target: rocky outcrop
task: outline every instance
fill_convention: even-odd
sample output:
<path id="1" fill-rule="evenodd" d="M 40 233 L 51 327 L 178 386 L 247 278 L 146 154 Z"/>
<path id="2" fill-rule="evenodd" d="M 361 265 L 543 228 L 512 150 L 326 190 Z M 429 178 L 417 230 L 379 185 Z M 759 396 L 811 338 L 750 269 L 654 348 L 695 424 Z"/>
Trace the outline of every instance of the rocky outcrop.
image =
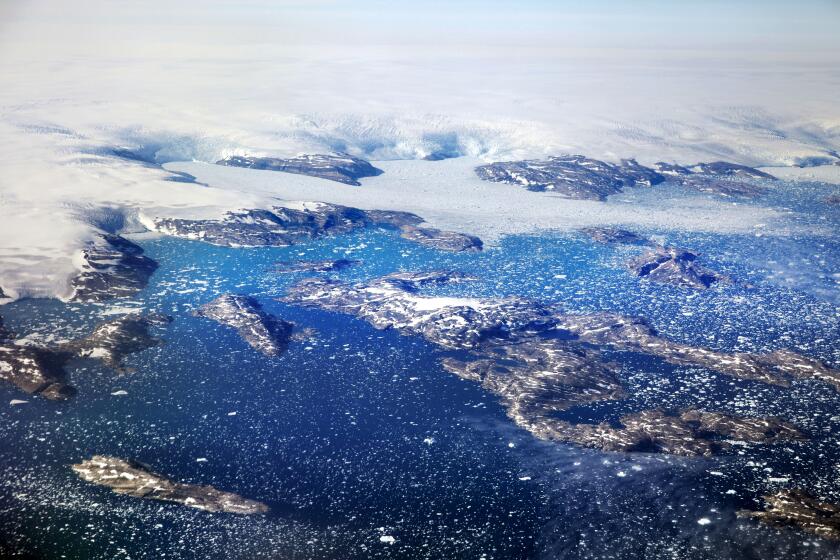
<path id="1" fill-rule="evenodd" d="M 251 347 L 268 356 L 279 356 L 287 349 L 294 326 L 292 323 L 285 321 L 263 311 L 258 301 L 248 296 L 226 294 L 202 306 L 195 311 L 195 315 L 213 320 L 223 325 L 236 329 L 238 333 Z"/>
<path id="2" fill-rule="evenodd" d="M 351 156 L 345 153 L 304 155 L 293 158 L 284 159 L 267 157 L 233 156 L 215 162 L 220 165 L 275 171 L 304 175 L 321 178 L 351 185 L 360 185 L 358 179 L 383 174 L 382 170 L 378 169 L 365 160 Z"/>
<path id="3" fill-rule="evenodd" d="M 776 180 L 774 176 L 751 167 L 722 161 L 715 161 L 717 162 L 699 163 L 689 168 L 692 173 L 706 175 L 722 177 L 732 177 L 754 179 L 759 179 Z"/>
<path id="4" fill-rule="evenodd" d="M 270 210 L 245 210 L 227 213 L 221 220 L 155 219 L 153 225 L 155 230 L 168 235 L 198 240 L 221 246 L 244 247 L 269 246 L 286 246 L 317 237 L 347 233 L 374 225 L 398 226 L 407 223 L 419 223 L 421 219 L 411 214 L 393 213 L 379 220 L 375 219 L 366 212 L 355 208 L 321 203 L 306 203 L 297 208 L 275 207 Z"/>
<path id="5" fill-rule="evenodd" d="M 813 378 L 831 383 L 840 390 L 840 372 L 809 358 L 785 350 L 766 354 L 727 353 L 678 343 L 662 337 L 642 319 L 606 313 L 574 314 L 524 298 L 481 299 L 423 295 L 422 287 L 468 278 L 443 272 L 421 273 L 401 272 L 354 285 L 321 278 L 304 280 L 289 290 L 283 302 L 351 314 L 381 329 L 393 328 L 403 334 L 420 336 L 444 349 L 459 350 L 460 354 L 442 359 L 445 370 L 477 383 L 498 397 L 516 423 L 540 437 L 613 450 L 647 450 L 703 456 L 726 448 L 723 437 L 734 437 L 767 444 L 781 438 L 798 437 L 795 428 L 777 419 L 744 419 L 708 412 L 695 412 L 674 416 L 653 411 L 621 419 L 622 426 L 572 424 L 556 419 L 556 413 L 577 405 L 625 397 L 625 391 L 616 375 L 619 367 L 603 359 L 599 349 L 619 350 L 655 356 L 673 364 L 708 368 L 732 377 L 784 386 L 795 378 Z M 687 439 L 681 446 L 677 445 L 680 436 Z"/>
<path id="6" fill-rule="evenodd" d="M 608 227 L 590 227 L 578 230 L 597 243 L 608 245 L 620 244 L 631 245 L 647 245 L 652 244 L 648 239 L 633 232 L 623 229 Z"/>
<path id="7" fill-rule="evenodd" d="M 619 367 L 603 361 L 598 351 L 573 344 L 566 344 L 556 340 L 533 338 L 509 344 L 491 344 L 462 358 L 446 357 L 441 361 L 444 369 L 460 377 L 480 384 L 484 389 L 500 398 L 510 418 L 518 425 L 541 437 L 535 429 L 537 418 L 545 419 L 550 425 L 557 421 L 551 415 L 577 405 L 624 398 L 626 394 L 615 373 Z"/>
<path id="8" fill-rule="evenodd" d="M 144 255 L 141 247 L 118 235 L 104 234 L 81 251 L 81 272 L 70 281 L 74 292 L 72 299 L 78 301 L 101 301 L 115 298 L 132 296 L 147 286 L 149 279 L 159 265 L 155 261 Z"/>
<path id="9" fill-rule="evenodd" d="M 400 228 L 402 238 L 436 249 L 451 252 L 480 252 L 483 248 L 483 243 L 479 238 L 466 234 L 425 227 L 418 227 L 411 225 L 405 225 Z"/>
<path id="10" fill-rule="evenodd" d="M 344 234 L 370 227 L 385 227 L 400 230 L 406 239 L 446 251 L 470 251 L 481 250 L 481 241 L 473 236 L 428 228 L 418 228 L 423 219 L 411 213 L 374 210 L 363 210 L 344 206 L 312 202 L 302 204 L 297 207 L 275 207 L 269 210 L 245 210 L 227 213 L 221 220 L 197 220 L 158 218 L 146 223 L 151 229 L 168 235 L 202 241 L 217 245 L 234 247 L 287 246 L 318 237 Z"/>
<path id="11" fill-rule="evenodd" d="M 640 165 L 634 160 L 624 160 L 619 164 L 613 164 L 593 159 L 580 155 L 550 157 L 545 160 L 533 160 L 498 162 L 476 167 L 476 173 L 482 180 L 519 185 L 531 191 L 547 191 L 558 194 L 566 198 L 604 200 L 610 195 L 621 192 L 623 188 L 641 185 L 649 186 L 663 182 L 665 178 L 655 171 Z"/>
<path id="12" fill-rule="evenodd" d="M 91 334 L 81 339 L 54 346 L 40 346 L 16 341 L 13 334 L 0 328 L 0 378 L 31 394 L 36 394 L 51 400 L 65 400 L 76 394 L 76 390 L 68 384 L 65 366 L 73 358 L 87 358 L 100 360 L 106 365 L 120 372 L 131 371 L 123 366 L 123 359 L 126 355 L 144 350 L 163 342 L 149 333 L 150 327 L 166 325 L 170 319 L 161 315 L 127 315 L 97 326 Z"/>
<path id="13" fill-rule="evenodd" d="M 687 250 L 671 247 L 656 246 L 657 247 L 629 260 L 628 267 L 637 276 L 650 281 L 697 289 L 706 289 L 726 278 L 709 269 L 696 263 L 697 255 Z"/>
<path id="14" fill-rule="evenodd" d="M 525 427 L 542 439 L 571 443 L 612 452 L 644 452 L 663 453 L 686 456 L 711 456 L 731 447 L 733 441 L 755 443 L 773 443 L 805 438 L 794 425 L 777 418 L 740 418 L 725 414 L 691 410 L 673 416 L 661 410 L 648 410 L 622 416 L 619 420 L 619 427 L 608 424 L 575 424 L 546 417 L 528 417 Z"/>
<path id="15" fill-rule="evenodd" d="M 175 482 L 164 476 L 153 472 L 148 467 L 137 462 L 108 456 L 96 455 L 89 459 L 73 465 L 72 469 L 79 477 L 88 482 L 109 488 L 115 493 L 133 497 L 176 503 L 209 512 L 219 512 L 246 515 L 267 513 L 268 508 L 265 504 L 228 492 L 221 491 L 209 485 L 200 485 Z"/>
<path id="16" fill-rule="evenodd" d="M 276 264 L 273 271 L 277 273 L 290 273 L 313 272 L 319 273 L 332 272 L 337 272 L 353 266 L 361 262 L 357 260 L 341 259 L 335 260 L 297 261 L 283 261 Z"/>
<path id="17" fill-rule="evenodd" d="M 557 316 L 556 328 L 573 336 L 582 343 L 654 356 L 676 365 L 702 367 L 736 378 L 785 387 L 794 379 L 812 379 L 828 383 L 840 391 L 840 370 L 832 368 L 814 359 L 786 350 L 778 350 L 764 354 L 740 353 L 729 353 L 675 342 L 661 336 L 644 319 L 609 313 L 561 314 Z"/>
<path id="18" fill-rule="evenodd" d="M 764 497 L 766 508 L 762 511 L 740 510 L 738 516 L 757 519 L 771 526 L 780 528 L 789 527 L 798 529 L 820 537 L 840 542 L 840 505 L 821 501 L 804 490 L 796 489 L 787 489 Z"/>
<path id="19" fill-rule="evenodd" d="M 0 318 L 0 379 L 16 386 L 25 392 L 31 394 L 37 394 L 51 400 L 64 400 L 73 396 L 77 391 L 67 383 L 64 367 L 67 356 L 60 352 L 16 344 L 14 334 L 6 330 Z"/>
<path id="20" fill-rule="evenodd" d="M 551 156 L 544 160 L 531 160 L 498 162 L 476 167 L 476 174 L 483 180 L 519 185 L 531 191 L 552 192 L 567 198 L 602 200 L 629 187 L 656 185 L 667 180 L 695 190 L 729 196 L 755 196 L 764 192 L 763 188 L 752 182 L 757 179 L 769 180 L 776 179 L 768 174 L 746 166 L 725 162 L 700 163 L 693 166 L 684 166 L 660 162 L 651 167 L 646 167 L 631 159 L 615 164 L 593 159 L 581 155 Z"/>
<path id="21" fill-rule="evenodd" d="M 593 227 L 579 230 L 597 243 L 613 245 L 634 245 L 651 247 L 647 251 L 628 260 L 627 267 L 637 276 L 649 281 L 696 289 L 706 289 L 717 283 L 730 282 L 729 278 L 697 263 L 698 255 L 688 250 L 661 245 L 627 230 L 607 227 Z"/>
<path id="22" fill-rule="evenodd" d="M 88 336 L 61 346 L 62 351 L 70 352 L 76 357 L 96 359 L 119 372 L 127 372 L 131 371 L 124 366 L 123 361 L 124 357 L 159 345 L 163 340 L 151 334 L 150 329 L 154 327 L 162 327 L 168 325 L 171 321 L 170 317 L 159 314 L 140 315 L 136 314 L 129 314 L 99 325 Z"/>

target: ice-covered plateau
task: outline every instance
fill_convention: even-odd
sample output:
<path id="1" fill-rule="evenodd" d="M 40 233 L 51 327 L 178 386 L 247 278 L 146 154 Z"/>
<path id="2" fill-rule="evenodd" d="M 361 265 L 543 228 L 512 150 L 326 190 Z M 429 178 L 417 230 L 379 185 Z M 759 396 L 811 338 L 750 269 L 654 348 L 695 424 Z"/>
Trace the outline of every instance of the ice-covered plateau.
<path id="1" fill-rule="evenodd" d="M 788 387 L 792 379 L 818 379 L 840 389 L 840 372 L 814 360 L 784 349 L 764 354 L 730 353 L 674 342 L 656 332 L 643 319 L 608 313 L 574 314 L 524 298 L 495 299 L 443 297 L 422 294 L 422 286 L 465 280 L 464 275 L 442 271 L 425 273 L 396 273 L 354 285 L 326 278 L 305 279 L 289 289 L 282 302 L 350 314 L 364 320 L 379 329 L 397 329 L 401 334 L 419 335 L 442 348 L 456 352 L 442 359 L 444 369 L 478 384 L 499 398 L 513 421 L 539 438 L 617 451 L 654 451 L 686 455 L 710 455 L 727 447 L 726 439 L 761 442 L 803 437 L 795 427 L 778 418 L 740 418 L 721 413 L 695 410 L 671 411 L 650 410 L 620 418 L 622 426 L 574 424 L 556 419 L 555 415 L 574 406 L 598 401 L 622 398 L 626 390 L 615 375 L 618 367 L 602 358 L 601 348 L 651 355 L 673 364 L 707 368 L 731 377 Z"/>

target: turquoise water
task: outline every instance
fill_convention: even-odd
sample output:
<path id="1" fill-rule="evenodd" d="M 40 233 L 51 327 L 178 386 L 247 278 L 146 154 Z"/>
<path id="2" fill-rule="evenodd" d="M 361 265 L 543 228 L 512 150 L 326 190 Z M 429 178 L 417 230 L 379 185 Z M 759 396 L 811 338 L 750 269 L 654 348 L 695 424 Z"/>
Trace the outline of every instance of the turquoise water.
<path id="1" fill-rule="evenodd" d="M 359 258 L 363 263 L 336 276 L 355 281 L 398 270 L 458 269 L 479 277 L 477 281 L 436 289 L 440 292 L 479 296 L 521 295 L 558 303 L 573 311 L 607 310 L 643 316 L 669 338 L 720 349 L 754 352 L 786 347 L 840 366 L 836 274 L 840 267 L 840 242 L 824 236 L 754 237 L 643 232 L 702 252 L 706 264 L 739 280 L 734 284 L 700 293 L 641 282 L 627 274 L 621 263 L 634 250 L 601 246 L 575 235 L 516 236 L 479 255 L 452 255 L 418 247 L 379 229 L 288 248 L 232 249 L 173 239 L 146 238 L 138 241 L 161 266 L 147 289 L 130 301 L 98 306 L 26 299 L 0 308 L 6 323 L 19 334 L 62 339 L 85 334 L 116 306 L 168 313 L 175 321 L 159 332 L 166 344 L 126 358 L 134 373 L 119 375 L 90 361 L 77 361 L 68 369 L 79 394 L 71 402 L 57 403 L 24 396 L 12 386 L 0 385 L 0 402 L 26 397 L 27 405 L 0 407 L 0 552 L 35 558 L 486 558 L 809 558 L 840 557 L 840 549 L 793 531 L 779 532 L 734 518 L 734 510 L 753 505 L 766 492 L 796 484 L 840 499 L 838 438 L 840 397 L 823 383 L 797 382 L 790 390 L 735 380 L 696 368 L 678 368 L 652 358 L 613 353 L 632 396 L 626 400 L 580 407 L 564 414 L 574 420 L 601 421 L 646 408 L 692 406 L 749 415 L 779 414 L 800 425 L 813 440 L 770 448 L 744 446 L 721 458 L 687 460 L 654 455 L 614 455 L 540 442 L 512 425 L 492 396 L 440 369 L 441 350 L 419 339 L 379 330 L 347 316 L 288 306 L 274 300 L 303 275 L 271 273 L 272 264 L 285 259 Z M 209 484 L 269 503 L 272 513 L 261 518 L 211 514 L 157 502 L 121 497 L 78 480 L 68 466 L 95 453 L 135 458 L 176 479 Z M 294 342 L 281 358 L 267 358 L 253 351 L 232 330 L 189 314 L 192 308 L 226 292 L 254 294 L 270 312 L 318 332 L 312 340 Z M 807 195 L 784 200 L 807 211 Z M 836 214 L 814 214 L 812 219 L 835 224 Z"/>

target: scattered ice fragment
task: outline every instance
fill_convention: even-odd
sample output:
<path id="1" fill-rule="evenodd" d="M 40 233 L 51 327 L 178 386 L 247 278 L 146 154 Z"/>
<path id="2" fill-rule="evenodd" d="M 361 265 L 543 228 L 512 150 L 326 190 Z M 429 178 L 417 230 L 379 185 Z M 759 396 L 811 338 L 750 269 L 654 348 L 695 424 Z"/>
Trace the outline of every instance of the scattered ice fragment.
<path id="1" fill-rule="evenodd" d="M 705 517 L 701 518 L 696 522 L 700 525 L 707 525 L 711 523 L 711 520 L 708 518 Z"/>
<path id="2" fill-rule="evenodd" d="M 237 414 L 236 410 L 231 412 L 227 413 L 227 416 L 236 416 Z"/>
<path id="3" fill-rule="evenodd" d="M 127 391 L 123 390 L 118 390 L 111 393 L 112 396 L 123 396 L 128 395 Z"/>
<path id="4" fill-rule="evenodd" d="M 25 400 L 13 399 L 10 401 L 10 405 L 13 406 L 24 404 L 26 404 L 29 402 Z"/>
<path id="5" fill-rule="evenodd" d="M 424 437 L 423 443 L 427 445 L 431 445 L 435 443 L 435 439 L 432 437 L 426 437 L 425 439 Z"/>
<path id="6" fill-rule="evenodd" d="M 380 542 L 389 544 L 393 544 L 394 543 L 396 539 L 392 536 L 388 535 L 382 535 L 384 536 L 380 536 Z"/>
<path id="7" fill-rule="evenodd" d="M 509 442 L 508 445 L 509 448 L 513 448 L 515 447 L 515 443 L 511 442 Z"/>
<path id="8" fill-rule="evenodd" d="M 199 457 L 201 458 L 197 458 L 196 461 L 197 462 L 201 463 L 209 461 L 208 460 L 208 459 L 204 457 Z"/>
<path id="9" fill-rule="evenodd" d="M 627 476 L 625 471 L 619 471 L 617 474 L 617 476 L 622 478 Z"/>
<path id="10" fill-rule="evenodd" d="M 522 481 L 527 481 L 531 480 L 531 476 L 526 476 L 528 475 L 520 477 L 519 476 L 519 480 Z"/>

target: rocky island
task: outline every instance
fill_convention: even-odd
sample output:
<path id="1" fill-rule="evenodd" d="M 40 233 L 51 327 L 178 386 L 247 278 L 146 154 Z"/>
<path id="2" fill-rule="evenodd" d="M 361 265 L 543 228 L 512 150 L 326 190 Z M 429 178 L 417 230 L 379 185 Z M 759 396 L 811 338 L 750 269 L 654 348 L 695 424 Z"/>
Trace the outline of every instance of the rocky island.
<path id="1" fill-rule="evenodd" d="M 64 400 L 73 396 L 77 391 L 67 383 L 66 374 L 64 370 L 65 357 L 62 353 L 45 349 L 16 344 L 14 334 L 5 329 L 0 318 L 0 379 L 12 384 L 27 393 L 40 395 L 51 400 Z"/>
<path id="2" fill-rule="evenodd" d="M 470 251 L 481 250 L 481 241 L 472 236 L 430 228 L 418 228 L 423 219 L 411 213 L 361 209 L 338 205 L 315 202 L 303 202 L 293 206 L 276 206 L 269 210 L 245 210 L 229 212 L 219 220 L 196 220 L 165 218 L 157 218 L 146 224 L 150 229 L 172 236 L 203 241 L 217 245 L 232 247 L 287 246 L 311 239 L 348 233 L 370 227 L 384 227 L 400 231 L 405 238 L 417 243 L 447 251 Z"/>
<path id="3" fill-rule="evenodd" d="M 72 469 L 79 477 L 88 482 L 109 488 L 115 493 L 140 498 L 176 503 L 209 512 L 233 513 L 244 515 L 261 514 L 268 512 L 268 507 L 263 503 L 245 498 L 233 493 L 221 491 L 211 486 L 181 483 L 173 481 L 164 476 L 155 473 L 139 462 L 100 455 L 96 455 L 89 459 L 73 465 Z"/>
<path id="4" fill-rule="evenodd" d="M 332 153 L 330 154 L 308 154 L 286 159 L 267 157 L 233 156 L 217 161 L 218 165 L 231 166 L 298 174 L 321 178 L 359 187 L 358 179 L 382 174 L 381 170 L 375 167 L 365 160 L 343 153 Z"/>
<path id="5" fill-rule="evenodd" d="M 696 253 L 681 248 L 664 246 L 628 230 L 609 227 L 592 227 L 579 230 L 595 242 L 606 245 L 625 245 L 646 246 L 651 248 L 627 261 L 627 267 L 636 276 L 649 281 L 702 290 L 709 288 L 714 284 L 728 282 L 730 279 L 698 263 Z"/>
<path id="6" fill-rule="evenodd" d="M 771 526 L 780 528 L 789 527 L 798 529 L 831 540 L 840 541 L 840 505 L 821 501 L 802 489 L 787 489 L 764 497 L 765 509 L 761 511 L 743 510 L 738 512 L 738 516 L 757 519 Z"/>
<path id="7" fill-rule="evenodd" d="M 361 261 L 348 259 L 338 259 L 335 260 L 297 261 L 283 261 L 276 264 L 273 269 L 274 272 L 283 274 L 288 273 L 313 272 L 318 273 L 333 272 L 337 272 L 353 266 Z"/>
<path id="8" fill-rule="evenodd" d="M 551 192 L 567 198 L 578 199 L 605 200 L 609 196 L 622 192 L 625 188 L 656 185 L 668 181 L 694 190 L 728 196 L 752 197 L 764 193 L 764 188 L 751 181 L 758 179 L 771 180 L 775 178 L 768 174 L 750 167 L 721 161 L 685 166 L 660 162 L 651 167 L 647 167 L 632 159 L 625 159 L 617 163 L 609 163 L 581 155 L 551 156 L 544 160 L 529 160 L 497 162 L 477 167 L 475 172 L 482 180 L 517 185 L 533 191 Z"/>
<path id="9" fill-rule="evenodd" d="M 725 277 L 697 263 L 697 254 L 680 248 L 657 246 L 657 247 L 629 260 L 628 267 L 638 277 L 655 282 L 696 289 L 706 289 L 719 282 L 723 281 Z"/>
<path id="10" fill-rule="evenodd" d="M 150 329 L 154 327 L 163 327 L 169 324 L 172 319 L 166 315 L 158 314 L 141 315 L 137 314 L 129 314 L 101 324 L 85 337 L 63 345 L 59 348 L 66 352 L 70 352 L 75 357 L 96 359 L 101 361 L 107 366 L 119 372 L 131 371 L 123 365 L 123 358 L 127 355 L 139 352 L 160 345 L 163 340 L 151 334 Z"/>
<path id="11" fill-rule="evenodd" d="M 726 353 L 671 341 L 661 336 L 642 319 L 606 313 L 574 314 L 524 298 L 485 299 L 481 298 L 439 297 L 421 294 L 422 287 L 467 279 L 461 275 L 439 272 L 413 274 L 402 272 L 354 285 L 321 278 L 304 280 L 289 290 L 283 302 L 351 314 L 381 329 L 393 328 L 404 334 L 417 335 L 445 349 L 458 350 L 460 354 L 443 358 L 444 369 L 478 384 L 498 397 L 514 422 L 541 438 L 567 441 L 605 449 L 631 451 L 644 449 L 679 454 L 709 454 L 726 448 L 723 437 L 736 437 L 761 444 L 801 436 L 796 428 L 778 419 L 745 419 L 707 411 L 676 414 L 653 410 L 621 418 L 621 426 L 572 424 L 556 419 L 555 414 L 580 404 L 624 398 L 626 390 L 617 377 L 618 366 L 604 360 L 599 349 L 611 349 L 651 355 L 673 364 L 705 367 L 731 377 L 785 386 L 794 378 L 811 378 L 825 381 L 840 389 L 840 371 L 784 349 L 767 354 Z"/>
<path id="12" fill-rule="evenodd" d="M 207 318 L 226 326 L 234 328 L 239 334 L 251 347 L 268 356 L 279 356 L 287 349 L 294 326 L 293 323 L 285 321 L 263 311 L 258 301 L 250 296 L 225 294 L 195 310 L 194 315 Z"/>
<path id="13" fill-rule="evenodd" d="M 14 335 L 3 328 L 0 321 L 0 378 L 31 394 L 36 394 L 51 400 L 65 400 L 75 395 L 77 390 L 68 384 L 65 367 L 70 360 L 78 358 L 96 359 L 119 372 L 130 372 L 123 364 L 124 356 L 156 346 L 163 341 L 149 333 L 149 328 L 167 324 L 171 319 L 162 315 L 142 315 L 132 314 L 99 325 L 86 337 L 57 345 L 45 346 L 16 343 Z"/>
<path id="14" fill-rule="evenodd" d="M 584 234 L 594 241 L 601 244 L 608 245 L 618 244 L 619 245 L 648 245 L 652 242 L 646 238 L 628 230 L 611 227 L 590 227 L 581 229 L 580 232 Z"/>

